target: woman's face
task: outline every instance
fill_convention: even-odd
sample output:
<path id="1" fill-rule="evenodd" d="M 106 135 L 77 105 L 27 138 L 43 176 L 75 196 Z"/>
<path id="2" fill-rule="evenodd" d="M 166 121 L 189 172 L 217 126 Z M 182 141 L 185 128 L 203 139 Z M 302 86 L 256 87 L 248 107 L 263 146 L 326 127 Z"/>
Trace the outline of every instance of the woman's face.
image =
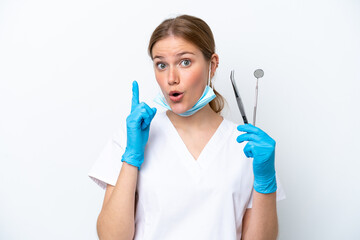
<path id="1" fill-rule="evenodd" d="M 209 64 L 211 63 L 206 61 L 201 51 L 196 46 L 180 37 L 170 36 L 155 43 L 152 50 L 152 53 L 154 65 L 155 76 L 158 83 L 166 100 L 174 113 L 182 113 L 194 106 L 201 96 L 207 83 L 209 71 Z"/>

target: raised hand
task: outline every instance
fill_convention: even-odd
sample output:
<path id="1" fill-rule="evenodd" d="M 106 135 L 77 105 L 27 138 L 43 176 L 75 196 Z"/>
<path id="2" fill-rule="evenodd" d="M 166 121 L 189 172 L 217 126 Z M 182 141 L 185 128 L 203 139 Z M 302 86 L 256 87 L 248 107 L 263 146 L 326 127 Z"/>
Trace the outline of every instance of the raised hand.
<path id="1" fill-rule="evenodd" d="M 242 134 L 237 137 L 237 141 L 240 143 L 244 141 L 249 141 L 244 148 L 245 155 L 249 158 L 253 158 L 254 185 L 254 189 L 258 192 L 263 193 L 270 193 L 275 192 L 277 188 L 275 172 L 275 148 L 276 142 L 267 134 L 259 128 L 254 126 L 251 124 L 247 124 L 243 125 L 239 125 L 237 128 L 238 130 L 246 133 Z"/>
<path id="2" fill-rule="evenodd" d="M 145 147 L 149 137 L 150 124 L 156 113 L 156 108 L 150 108 L 147 104 L 143 102 L 139 103 L 139 90 L 138 83 L 134 80 L 132 90 L 132 100 L 131 111 L 130 115 L 126 118 L 127 130 L 127 144 L 125 152 L 122 157 L 122 162 L 124 161 L 131 165 L 136 166 L 140 171 L 140 167 L 144 160 L 144 155 Z"/>

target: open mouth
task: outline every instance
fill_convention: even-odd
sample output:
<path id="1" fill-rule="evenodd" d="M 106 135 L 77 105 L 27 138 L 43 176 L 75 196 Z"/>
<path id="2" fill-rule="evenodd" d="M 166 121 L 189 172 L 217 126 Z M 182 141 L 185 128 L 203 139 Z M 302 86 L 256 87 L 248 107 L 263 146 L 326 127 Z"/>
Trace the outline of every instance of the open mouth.
<path id="1" fill-rule="evenodd" d="M 183 96 L 183 93 L 181 92 L 175 91 L 173 91 L 169 93 L 169 96 L 170 100 L 175 101 L 173 102 L 177 102 L 181 100 Z"/>
<path id="2" fill-rule="evenodd" d="M 172 91 L 168 94 L 171 96 L 176 97 L 182 94 L 182 92 L 174 91 Z"/>

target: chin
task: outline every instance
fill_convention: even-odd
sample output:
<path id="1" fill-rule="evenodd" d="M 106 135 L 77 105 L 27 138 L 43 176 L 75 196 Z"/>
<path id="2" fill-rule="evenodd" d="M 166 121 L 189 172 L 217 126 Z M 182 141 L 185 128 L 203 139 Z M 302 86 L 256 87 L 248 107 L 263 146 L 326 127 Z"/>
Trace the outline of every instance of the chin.
<path id="1" fill-rule="evenodd" d="M 178 105 L 173 106 L 175 105 L 171 106 L 172 112 L 176 113 L 177 114 L 181 114 L 185 112 L 189 109 L 191 109 L 186 107 L 187 106 L 180 106 L 180 104 L 176 104 Z"/>

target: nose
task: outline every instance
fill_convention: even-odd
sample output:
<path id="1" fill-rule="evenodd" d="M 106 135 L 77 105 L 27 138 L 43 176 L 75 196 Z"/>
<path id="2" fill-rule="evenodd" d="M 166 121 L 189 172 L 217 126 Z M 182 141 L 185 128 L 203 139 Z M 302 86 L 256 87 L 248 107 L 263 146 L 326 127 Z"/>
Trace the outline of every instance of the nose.
<path id="1" fill-rule="evenodd" d="M 171 66 L 168 72 L 168 84 L 171 85 L 178 84 L 179 82 L 179 78 L 178 73 L 176 67 Z"/>

